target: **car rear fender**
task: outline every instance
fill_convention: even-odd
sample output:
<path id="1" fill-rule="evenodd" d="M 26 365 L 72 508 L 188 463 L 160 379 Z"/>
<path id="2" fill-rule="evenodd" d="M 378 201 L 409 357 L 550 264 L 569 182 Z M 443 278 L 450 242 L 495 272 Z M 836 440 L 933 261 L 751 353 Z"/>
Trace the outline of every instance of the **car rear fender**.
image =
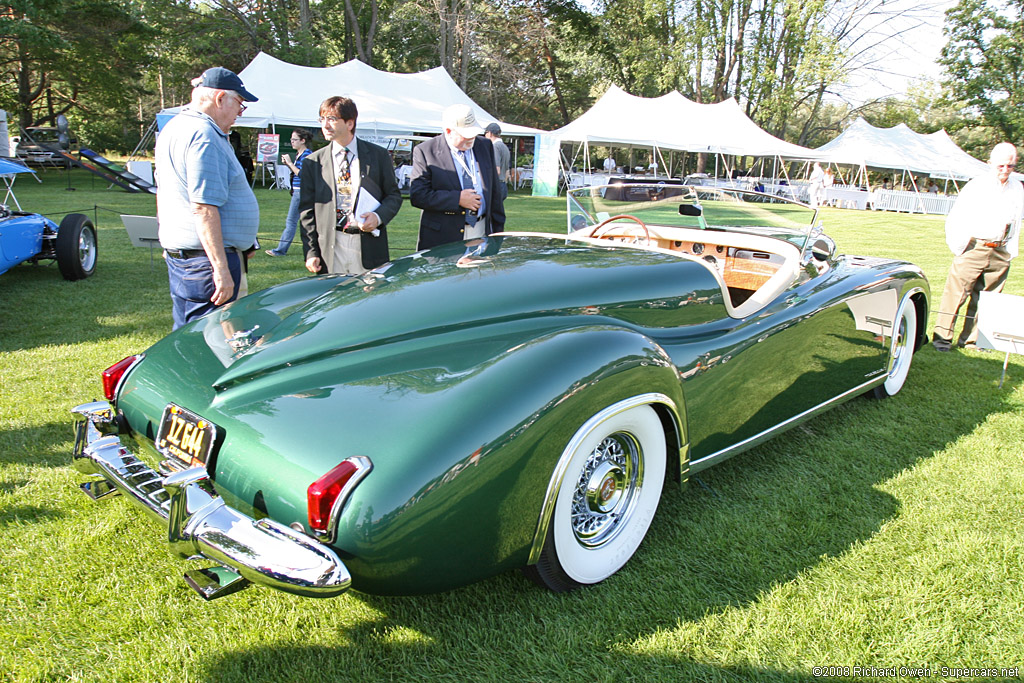
<path id="1" fill-rule="evenodd" d="M 358 486 L 340 514 L 336 546 L 345 553 L 357 588 L 373 592 L 422 592 L 442 590 L 524 565 L 529 561 L 551 480 L 566 446 L 580 426 L 605 407 L 640 394 L 649 395 L 665 426 L 671 470 L 685 480 L 687 468 L 683 397 L 677 372 L 661 347 L 637 331 L 603 324 L 561 329 L 514 345 L 477 371 L 436 394 L 436 411 L 422 411 L 433 418 L 401 427 L 410 430 L 409 446 L 416 451 L 397 458 L 395 453 L 370 454 L 375 470 Z"/>

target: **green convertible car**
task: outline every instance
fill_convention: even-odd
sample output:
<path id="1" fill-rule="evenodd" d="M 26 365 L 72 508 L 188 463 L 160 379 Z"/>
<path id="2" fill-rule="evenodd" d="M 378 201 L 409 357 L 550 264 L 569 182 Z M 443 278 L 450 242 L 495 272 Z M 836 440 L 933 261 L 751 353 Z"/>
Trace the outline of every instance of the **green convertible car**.
<path id="1" fill-rule="evenodd" d="M 388 595 L 442 591 L 516 568 L 555 591 L 601 582 L 624 566 L 644 539 L 664 488 L 856 395 L 898 393 L 924 336 L 930 290 L 921 270 L 905 261 L 838 255 L 809 207 L 762 194 L 675 185 L 611 185 L 570 191 L 566 234 L 510 232 L 412 254 L 358 277 L 326 276 L 296 280 L 250 295 L 178 330 L 138 355 L 126 358 L 103 373 L 105 401 L 78 406 L 74 464 L 93 479 L 82 486 L 94 499 L 121 492 L 164 525 L 172 549 L 183 558 L 207 558 L 213 566 L 186 572 L 186 582 L 209 600 L 254 582 L 301 595 L 330 597 L 350 589 Z"/>

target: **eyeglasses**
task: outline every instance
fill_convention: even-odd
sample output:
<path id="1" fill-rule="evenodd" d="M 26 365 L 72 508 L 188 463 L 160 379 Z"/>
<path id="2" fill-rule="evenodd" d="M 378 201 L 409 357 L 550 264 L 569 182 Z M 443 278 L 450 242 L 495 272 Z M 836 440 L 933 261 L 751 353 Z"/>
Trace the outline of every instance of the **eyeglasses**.
<path id="1" fill-rule="evenodd" d="M 239 116 L 246 111 L 247 107 L 242 99 L 238 97 L 234 97 L 235 100 L 239 107 Z"/>
<path id="2" fill-rule="evenodd" d="M 1016 164 L 999 164 L 996 168 L 1013 170 L 1016 168 Z"/>
<path id="3" fill-rule="evenodd" d="M 320 116 L 318 120 L 322 124 L 326 122 L 334 124 L 341 120 L 340 118 L 333 116 Z"/>

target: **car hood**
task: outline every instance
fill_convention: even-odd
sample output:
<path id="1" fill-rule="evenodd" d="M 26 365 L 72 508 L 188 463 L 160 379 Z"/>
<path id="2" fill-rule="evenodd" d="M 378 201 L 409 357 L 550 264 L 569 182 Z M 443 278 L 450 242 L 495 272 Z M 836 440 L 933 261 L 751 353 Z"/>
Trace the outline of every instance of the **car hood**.
<path id="1" fill-rule="evenodd" d="M 444 246 L 399 259 L 359 277 L 331 276 L 294 281 L 250 296 L 181 329 L 177 344 L 183 348 L 189 339 L 206 345 L 223 367 L 211 384 L 218 389 L 274 370 L 374 346 L 505 321 L 562 320 L 570 316 L 596 316 L 639 328 L 659 328 L 715 319 L 714 303 L 721 304 L 720 290 L 710 270 L 702 263 L 632 248 L 585 245 L 556 236 L 550 238 L 509 236 Z"/>

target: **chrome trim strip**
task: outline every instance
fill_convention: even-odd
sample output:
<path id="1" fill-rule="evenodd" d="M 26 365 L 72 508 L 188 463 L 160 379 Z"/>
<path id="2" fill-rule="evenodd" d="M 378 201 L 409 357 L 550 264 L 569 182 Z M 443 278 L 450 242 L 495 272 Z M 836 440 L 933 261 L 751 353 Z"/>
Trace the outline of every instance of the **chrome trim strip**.
<path id="1" fill-rule="evenodd" d="M 690 463 L 690 473 L 693 474 L 763 442 L 784 431 L 836 405 L 867 391 L 872 388 L 884 382 L 886 376 L 882 375 L 849 390 L 778 424 L 731 446 L 697 460 Z"/>
<path id="2" fill-rule="evenodd" d="M 548 530 L 558 492 L 561 486 L 567 467 L 575 450 L 584 437 L 592 431 L 596 426 L 617 414 L 641 405 L 660 404 L 666 406 L 671 412 L 680 440 L 684 442 L 683 426 L 679 416 L 678 408 L 670 398 L 661 393 L 647 393 L 623 400 L 608 407 L 593 416 L 579 428 L 562 453 L 549 481 L 527 563 L 536 564 L 539 559 Z M 680 471 L 685 472 L 684 458 L 689 445 L 679 443 Z"/>
<path id="3" fill-rule="evenodd" d="M 327 530 L 323 532 L 312 530 L 314 535 L 323 542 L 332 543 L 337 540 L 338 527 L 342 509 L 354 489 L 373 469 L 372 461 L 366 456 L 359 455 L 348 458 L 342 462 L 351 462 L 357 469 L 342 488 L 332 507 L 329 517 Z"/>
<path id="4" fill-rule="evenodd" d="M 126 379 L 129 375 L 144 359 L 146 354 L 144 352 L 139 354 L 135 354 L 135 359 L 123 373 L 114 387 L 113 394 L 115 404 Z"/>
<path id="5" fill-rule="evenodd" d="M 924 307 L 923 316 L 924 324 L 919 326 L 924 330 L 918 330 L 918 338 L 914 343 L 913 348 L 915 352 L 919 348 L 918 341 L 920 341 L 922 346 L 929 342 L 928 330 L 928 326 L 930 299 L 930 290 L 926 292 L 923 287 L 915 285 L 909 288 L 903 295 L 900 301 L 902 302 L 903 298 L 911 298 L 918 294 L 922 294 L 924 298 Z M 921 316 L 919 316 L 919 321 L 921 320 Z M 888 359 L 886 365 L 888 368 Z"/>
<path id="6" fill-rule="evenodd" d="M 73 465 L 80 472 L 101 477 L 156 519 L 165 524 L 173 553 L 187 559 L 205 557 L 253 582 L 290 593 L 312 597 L 332 597 L 347 591 L 351 584 L 351 576 L 332 548 L 269 518 L 256 520 L 228 506 L 216 492 L 205 468 L 199 467 L 162 477 L 125 448 L 116 436 L 103 436 L 101 430 L 110 428 L 114 414 L 107 403 L 97 402 L 78 406 L 72 410 L 77 420 Z"/>

